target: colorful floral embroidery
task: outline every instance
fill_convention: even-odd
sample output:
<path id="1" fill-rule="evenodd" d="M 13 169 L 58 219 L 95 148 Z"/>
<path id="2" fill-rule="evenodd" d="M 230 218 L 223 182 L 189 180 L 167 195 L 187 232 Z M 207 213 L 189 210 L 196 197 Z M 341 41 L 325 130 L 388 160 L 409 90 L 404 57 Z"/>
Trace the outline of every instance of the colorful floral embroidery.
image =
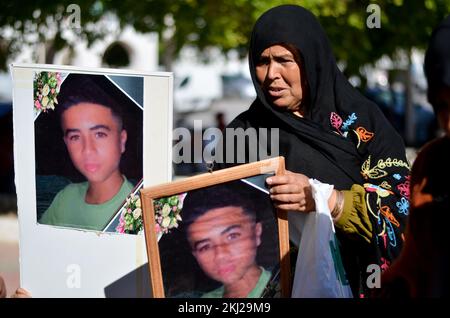
<path id="1" fill-rule="evenodd" d="M 381 225 L 380 216 L 379 218 L 379 213 L 376 214 L 373 212 L 370 204 L 367 204 L 368 211 L 378 220 L 378 224 Z M 369 192 L 367 192 L 366 195 L 366 203 L 370 202 L 369 201 Z"/>
<path id="2" fill-rule="evenodd" d="M 401 195 L 409 199 L 410 193 L 410 185 L 408 180 L 404 183 L 402 183 L 397 185 L 397 189 L 399 190 Z"/>
<path id="3" fill-rule="evenodd" d="M 390 190 L 392 188 L 387 181 L 383 181 L 380 185 L 380 187 L 384 188 L 385 189 Z"/>
<path id="4" fill-rule="evenodd" d="M 399 159 L 394 159 L 388 158 L 385 160 L 380 159 L 377 164 L 378 167 L 382 169 L 383 169 L 386 167 L 393 167 L 391 166 L 400 167 L 404 167 L 409 169 L 409 164 Z"/>
<path id="5" fill-rule="evenodd" d="M 330 120 L 332 127 L 333 127 L 342 135 L 340 128 L 342 124 L 342 119 L 337 113 L 333 112 L 330 115 Z"/>
<path id="6" fill-rule="evenodd" d="M 356 121 L 357 117 L 355 113 L 352 113 L 348 118 L 342 125 L 342 129 L 343 131 L 347 131 L 350 125 L 354 123 Z"/>
<path id="7" fill-rule="evenodd" d="M 381 186 L 374 185 L 369 183 L 365 183 L 363 186 L 367 192 L 375 192 L 377 193 L 379 197 L 386 197 L 393 193 L 393 192 L 380 187 Z"/>
<path id="8" fill-rule="evenodd" d="M 351 124 L 353 124 L 357 119 L 357 117 L 355 113 L 350 114 L 345 122 L 343 122 L 342 118 L 336 113 L 335 112 L 331 112 L 330 117 L 330 122 L 332 127 L 336 129 L 337 132 L 341 135 L 345 137 L 347 137 L 348 133 L 348 130 Z"/>
<path id="9" fill-rule="evenodd" d="M 396 226 L 396 227 L 400 227 L 400 223 L 396 219 L 390 210 L 389 206 L 382 206 L 380 209 L 381 214 L 390 222 Z"/>
<path id="10" fill-rule="evenodd" d="M 404 197 L 402 197 L 401 200 L 396 203 L 396 205 L 399 209 L 399 213 L 401 213 L 405 215 L 408 215 L 409 211 L 409 201 Z"/>
<path id="11" fill-rule="evenodd" d="M 386 250 L 387 246 L 387 235 L 384 230 L 382 235 L 381 233 L 382 240 L 383 238 L 384 247 Z"/>
<path id="12" fill-rule="evenodd" d="M 360 140 L 360 141 L 367 142 L 371 140 L 373 138 L 374 134 L 373 132 L 368 131 L 363 127 L 357 127 L 356 130 L 355 130 Z"/>
<path id="13" fill-rule="evenodd" d="M 382 271 L 384 271 L 388 269 L 390 265 L 390 262 L 385 259 L 386 258 L 381 257 L 380 259 L 382 263 L 381 267 Z"/>
<path id="14" fill-rule="evenodd" d="M 399 232 L 400 228 L 405 216 L 409 214 L 409 179 L 402 172 L 403 168 L 410 169 L 409 163 L 403 157 L 402 160 L 397 158 L 387 157 L 382 158 L 369 155 L 363 163 L 361 167 L 361 173 L 366 182 L 363 186 L 366 192 L 366 196 L 367 210 L 370 217 L 375 223 L 374 234 L 374 238 L 382 253 L 381 262 L 382 269 L 386 270 L 389 265 L 387 250 L 391 248 L 398 248 L 404 238 L 403 234 Z M 357 140 L 357 148 L 374 140 L 375 135 L 375 131 L 370 131 L 364 127 L 357 124 L 358 118 L 357 113 L 352 113 L 346 117 L 342 116 L 335 112 L 331 112 L 330 117 L 330 123 L 332 127 L 332 131 L 346 138 L 353 132 L 357 136 L 351 136 L 353 140 Z M 405 183 L 398 184 L 400 181 Z M 391 197 L 393 201 L 389 200 Z"/>
<path id="15" fill-rule="evenodd" d="M 394 159 L 388 158 L 385 160 L 379 159 L 376 165 L 372 169 L 370 166 L 370 162 L 371 156 L 369 155 L 367 160 L 363 163 L 361 172 L 364 178 L 366 179 L 370 178 L 374 179 L 378 179 L 388 175 L 388 172 L 384 170 L 387 167 L 393 167 L 391 166 L 400 167 L 405 167 L 409 169 L 409 165 L 403 161 L 398 159 Z"/>
<path id="16" fill-rule="evenodd" d="M 370 162 L 371 156 L 369 155 L 367 160 L 363 163 L 361 172 L 364 178 L 367 179 L 371 178 L 372 179 L 376 179 L 381 178 L 387 175 L 388 173 L 385 171 L 376 166 L 375 166 L 372 168 L 370 168 Z"/>
<path id="17" fill-rule="evenodd" d="M 388 221 L 390 220 L 386 220 L 387 227 L 386 227 L 389 240 L 389 244 L 393 247 L 396 247 L 397 244 L 396 239 L 395 233 L 392 226 L 391 222 Z"/>

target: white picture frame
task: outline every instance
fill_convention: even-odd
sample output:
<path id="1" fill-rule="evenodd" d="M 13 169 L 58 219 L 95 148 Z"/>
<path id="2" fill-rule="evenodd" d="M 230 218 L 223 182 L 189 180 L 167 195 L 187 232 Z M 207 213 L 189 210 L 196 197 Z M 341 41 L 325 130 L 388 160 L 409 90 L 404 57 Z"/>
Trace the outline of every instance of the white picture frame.
<path id="1" fill-rule="evenodd" d="M 148 281 L 146 246 L 143 233 L 134 235 L 101 232 L 39 224 L 37 218 L 36 195 L 36 173 L 33 92 L 33 79 L 36 72 L 53 72 L 95 74 L 109 76 L 134 76 L 143 78 L 143 165 L 143 186 L 147 187 L 171 180 L 172 168 L 172 129 L 173 77 L 171 72 L 143 72 L 123 70 L 36 64 L 11 64 L 10 68 L 13 84 L 14 158 L 19 224 L 20 274 L 20 285 L 31 293 L 33 297 L 151 297 Z"/>

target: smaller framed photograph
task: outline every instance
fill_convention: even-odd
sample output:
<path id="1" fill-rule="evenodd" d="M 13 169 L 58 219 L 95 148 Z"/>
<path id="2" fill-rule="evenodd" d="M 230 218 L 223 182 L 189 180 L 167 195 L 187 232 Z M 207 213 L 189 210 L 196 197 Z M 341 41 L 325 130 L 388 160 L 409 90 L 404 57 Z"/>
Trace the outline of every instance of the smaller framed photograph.
<path id="1" fill-rule="evenodd" d="M 272 175 L 284 173 L 284 157 L 274 158 L 208 173 L 161 185 L 143 188 L 141 194 L 145 237 L 153 297 L 184 298 L 259 298 L 290 297 L 289 239 L 287 213 L 274 209 L 265 180 Z"/>

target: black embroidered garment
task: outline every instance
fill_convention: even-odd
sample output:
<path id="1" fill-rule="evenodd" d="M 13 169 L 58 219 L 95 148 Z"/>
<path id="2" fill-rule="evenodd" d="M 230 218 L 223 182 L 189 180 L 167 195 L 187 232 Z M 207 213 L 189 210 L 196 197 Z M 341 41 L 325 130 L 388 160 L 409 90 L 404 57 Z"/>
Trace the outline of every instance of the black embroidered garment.
<path id="1" fill-rule="evenodd" d="M 384 270 L 398 255 L 402 245 L 404 226 L 408 212 L 409 182 L 409 167 L 405 156 L 404 145 L 401 138 L 385 118 L 377 106 L 361 95 L 348 81 L 338 69 L 326 34 L 312 13 L 299 6 L 285 5 L 271 9 L 261 16 L 254 26 L 249 51 L 249 61 L 252 78 L 258 96 L 249 109 L 241 114 L 230 123 L 227 128 L 256 128 L 259 139 L 267 137 L 259 135 L 258 128 L 279 128 L 279 154 L 285 157 L 287 169 L 335 186 L 339 190 L 349 190 L 354 183 L 365 187 L 365 198 L 373 228 L 372 244 L 350 238 L 342 233 L 337 233 L 341 244 L 340 248 L 349 281 L 355 295 L 364 290 L 367 264 L 379 264 Z M 307 77 L 309 104 L 302 118 L 274 107 L 267 101 L 256 77 L 255 68 L 261 54 L 266 48 L 278 44 L 289 44 L 295 46 L 301 54 L 302 61 L 301 76 Z M 243 153 L 234 154 L 235 161 L 216 166 L 225 167 L 240 163 L 235 160 Z M 247 138 L 246 149 L 255 148 L 254 143 L 249 143 Z M 246 156 L 245 161 L 260 160 L 259 156 L 253 159 Z M 224 138 L 223 148 L 228 143 Z"/>

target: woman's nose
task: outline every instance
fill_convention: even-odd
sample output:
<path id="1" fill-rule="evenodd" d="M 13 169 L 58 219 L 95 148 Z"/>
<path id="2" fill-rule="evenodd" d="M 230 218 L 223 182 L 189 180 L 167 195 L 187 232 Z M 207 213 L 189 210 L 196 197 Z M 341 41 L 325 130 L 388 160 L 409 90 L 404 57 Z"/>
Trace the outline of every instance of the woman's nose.
<path id="1" fill-rule="evenodd" d="M 273 61 L 268 64 L 267 74 L 267 78 L 272 80 L 278 78 L 280 74 L 279 72 L 279 68 L 277 64 L 277 63 L 273 62 Z"/>

